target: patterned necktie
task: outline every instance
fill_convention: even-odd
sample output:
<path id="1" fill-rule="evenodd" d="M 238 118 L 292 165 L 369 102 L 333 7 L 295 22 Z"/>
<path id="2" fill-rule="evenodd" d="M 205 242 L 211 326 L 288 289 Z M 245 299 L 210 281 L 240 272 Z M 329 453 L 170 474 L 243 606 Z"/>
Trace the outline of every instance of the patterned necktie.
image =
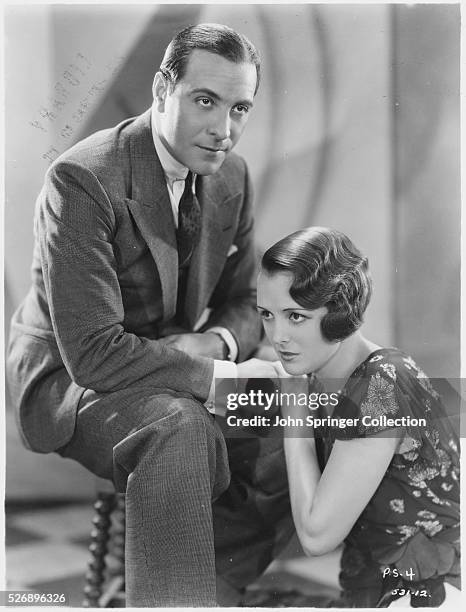
<path id="1" fill-rule="evenodd" d="M 185 180 L 185 185 L 183 193 L 179 202 L 178 221 L 177 239 L 179 266 L 180 268 L 186 266 L 189 262 L 193 252 L 199 241 L 201 225 L 201 212 L 199 202 L 192 188 L 193 174 L 190 170 Z"/>

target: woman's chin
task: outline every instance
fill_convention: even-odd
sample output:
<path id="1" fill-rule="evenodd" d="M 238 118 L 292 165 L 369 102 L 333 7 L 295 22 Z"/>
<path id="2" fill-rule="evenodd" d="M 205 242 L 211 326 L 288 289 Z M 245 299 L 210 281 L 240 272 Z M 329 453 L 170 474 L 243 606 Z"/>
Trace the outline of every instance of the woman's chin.
<path id="1" fill-rule="evenodd" d="M 282 360 L 280 360 L 284 369 L 285 370 L 287 374 L 294 376 L 302 376 L 303 374 L 307 374 L 307 372 L 303 366 L 302 364 L 296 363 L 292 363 Z"/>

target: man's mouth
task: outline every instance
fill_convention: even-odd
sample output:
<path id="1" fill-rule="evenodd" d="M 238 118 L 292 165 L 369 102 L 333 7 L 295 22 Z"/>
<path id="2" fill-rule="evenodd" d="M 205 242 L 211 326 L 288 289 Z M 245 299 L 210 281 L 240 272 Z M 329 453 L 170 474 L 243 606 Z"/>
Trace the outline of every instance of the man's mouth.
<path id="1" fill-rule="evenodd" d="M 223 147 L 210 147 L 199 145 L 198 145 L 201 149 L 214 153 L 224 152 L 225 154 L 227 151 L 227 149 Z"/>

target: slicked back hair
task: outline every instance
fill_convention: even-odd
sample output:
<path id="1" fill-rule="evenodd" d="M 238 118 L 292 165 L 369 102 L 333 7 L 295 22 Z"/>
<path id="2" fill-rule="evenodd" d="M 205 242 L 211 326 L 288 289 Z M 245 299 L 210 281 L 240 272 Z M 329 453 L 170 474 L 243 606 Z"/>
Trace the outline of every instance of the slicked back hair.
<path id="1" fill-rule="evenodd" d="M 250 63 L 255 65 L 257 76 L 255 94 L 259 86 L 261 70 L 261 61 L 260 56 L 256 48 L 246 37 L 226 25 L 206 23 L 189 26 L 182 30 L 172 39 L 167 48 L 159 70 L 169 82 L 172 89 L 176 86 L 177 82 L 184 76 L 190 55 L 195 49 L 204 50 L 219 55 L 234 63 Z"/>

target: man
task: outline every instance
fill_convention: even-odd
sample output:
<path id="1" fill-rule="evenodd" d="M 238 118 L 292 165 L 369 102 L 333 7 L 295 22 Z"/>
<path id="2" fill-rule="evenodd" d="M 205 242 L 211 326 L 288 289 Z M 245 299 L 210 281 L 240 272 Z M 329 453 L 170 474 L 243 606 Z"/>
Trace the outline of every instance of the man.
<path id="1" fill-rule="evenodd" d="M 9 377 L 24 441 L 33 450 L 73 458 L 99 476 L 112 479 L 119 491 L 126 492 L 126 581 L 128 606 L 187 606 L 216 605 L 215 563 L 218 571 L 219 602 L 236 604 L 242 587 L 268 565 L 277 536 L 277 524 L 289 513 L 280 447 L 263 442 L 245 445 L 231 443 L 230 461 L 242 463 L 231 479 L 226 444 L 216 419 L 210 413 L 215 377 L 242 375 L 242 363 L 256 347 L 261 336 L 255 309 L 255 264 L 250 184 L 245 163 L 231 152 L 245 127 L 259 82 L 260 64 L 257 51 L 245 37 L 224 26 L 206 24 L 185 28 L 170 43 L 153 84 L 152 110 L 87 138 L 62 155 L 50 168 L 36 206 L 33 287 L 13 318 L 8 364 Z M 257 377 L 274 376 L 273 367 L 253 362 Z M 198 321 L 207 307 L 211 314 L 203 324 Z M 256 495 L 258 477 L 267 485 Z"/>

